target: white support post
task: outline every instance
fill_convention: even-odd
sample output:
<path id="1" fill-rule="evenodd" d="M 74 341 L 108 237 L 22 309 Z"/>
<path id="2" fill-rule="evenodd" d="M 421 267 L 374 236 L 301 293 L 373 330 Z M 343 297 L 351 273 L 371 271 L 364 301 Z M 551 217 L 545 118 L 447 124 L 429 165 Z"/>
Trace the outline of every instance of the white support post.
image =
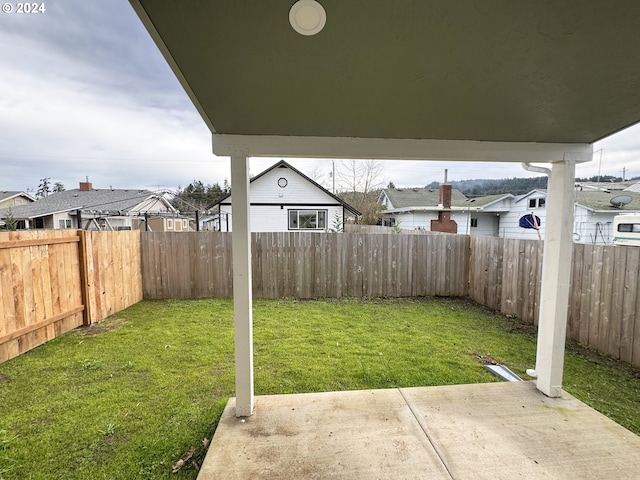
<path id="1" fill-rule="evenodd" d="M 549 177 L 543 261 L 538 329 L 536 362 L 537 388 L 549 397 L 561 397 L 570 283 L 573 247 L 573 235 L 575 163 L 572 159 L 554 163 Z"/>
<path id="2" fill-rule="evenodd" d="M 243 153 L 231 155 L 232 214 L 233 284 L 234 310 L 234 321 L 236 392 L 236 417 L 246 417 L 252 415 L 254 403 L 253 341 L 252 336 L 252 290 L 250 210 L 249 175 L 249 165 L 247 153 Z"/>

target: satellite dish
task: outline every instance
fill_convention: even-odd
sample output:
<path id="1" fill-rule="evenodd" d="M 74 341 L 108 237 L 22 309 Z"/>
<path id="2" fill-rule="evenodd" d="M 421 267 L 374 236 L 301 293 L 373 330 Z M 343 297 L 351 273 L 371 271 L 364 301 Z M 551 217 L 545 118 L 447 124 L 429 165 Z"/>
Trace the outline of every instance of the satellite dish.
<path id="1" fill-rule="evenodd" d="M 611 205 L 617 208 L 621 208 L 628 204 L 632 201 L 632 197 L 628 195 L 619 195 L 610 199 L 610 201 Z"/>

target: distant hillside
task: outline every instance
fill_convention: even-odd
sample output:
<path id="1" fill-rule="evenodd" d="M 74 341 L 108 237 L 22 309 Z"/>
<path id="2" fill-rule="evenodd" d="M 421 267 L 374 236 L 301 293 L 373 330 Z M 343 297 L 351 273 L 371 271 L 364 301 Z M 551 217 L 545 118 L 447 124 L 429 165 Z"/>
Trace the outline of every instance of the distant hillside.
<path id="1" fill-rule="evenodd" d="M 547 176 L 539 176 L 541 177 L 517 178 L 493 179 L 477 179 L 456 181 L 452 181 L 452 188 L 460 190 L 466 197 L 475 197 L 489 195 L 510 193 L 516 195 L 523 194 L 535 189 L 547 189 Z M 433 182 L 425 187 L 428 188 L 437 189 L 439 186 L 439 182 Z"/>

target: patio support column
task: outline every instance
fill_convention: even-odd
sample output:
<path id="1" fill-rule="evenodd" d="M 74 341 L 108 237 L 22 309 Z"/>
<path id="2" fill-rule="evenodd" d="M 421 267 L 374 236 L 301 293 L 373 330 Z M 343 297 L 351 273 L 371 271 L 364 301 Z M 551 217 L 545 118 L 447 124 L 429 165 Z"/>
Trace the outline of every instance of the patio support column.
<path id="1" fill-rule="evenodd" d="M 249 186 L 249 166 L 248 155 L 244 152 L 231 154 L 232 215 L 232 239 L 234 322 L 236 405 L 236 417 L 252 416 L 254 403 L 253 341 L 252 336 L 252 282 L 251 259 L 250 201 Z"/>
<path id="2" fill-rule="evenodd" d="M 573 247 L 573 236 L 575 161 L 566 160 L 561 162 L 554 163 L 549 178 L 542 273 L 536 359 L 537 388 L 549 397 L 561 397 L 570 283 Z"/>

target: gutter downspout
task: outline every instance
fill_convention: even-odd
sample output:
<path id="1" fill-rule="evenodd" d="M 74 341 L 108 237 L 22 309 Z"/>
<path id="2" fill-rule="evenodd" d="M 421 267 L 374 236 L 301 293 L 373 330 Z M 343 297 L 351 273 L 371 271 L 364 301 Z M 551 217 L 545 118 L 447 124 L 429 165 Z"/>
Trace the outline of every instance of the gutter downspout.
<path id="1" fill-rule="evenodd" d="M 522 162 L 521 164 L 522 168 L 528 171 L 545 174 L 545 175 L 550 176 L 551 172 L 551 170 L 547 168 L 531 165 L 530 163 Z"/>

